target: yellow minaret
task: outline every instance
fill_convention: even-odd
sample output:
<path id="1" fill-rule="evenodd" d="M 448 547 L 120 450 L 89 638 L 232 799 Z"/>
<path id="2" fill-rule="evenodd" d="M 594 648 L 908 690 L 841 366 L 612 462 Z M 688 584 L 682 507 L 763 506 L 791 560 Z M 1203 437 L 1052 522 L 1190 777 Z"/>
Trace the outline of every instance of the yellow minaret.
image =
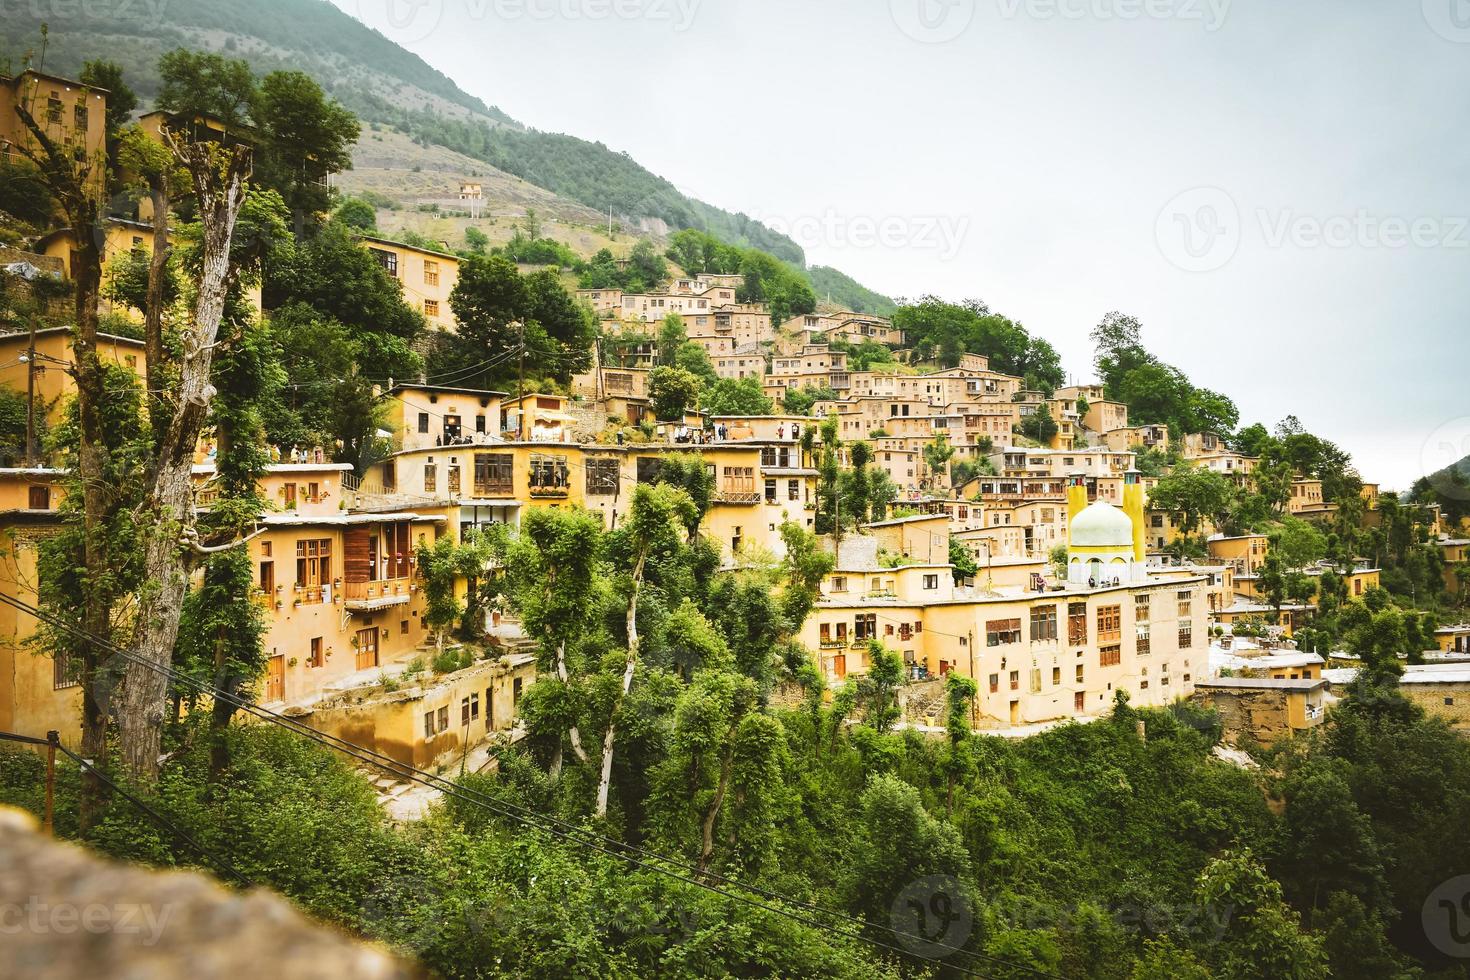
<path id="1" fill-rule="evenodd" d="M 1066 495 L 1068 522 L 1069 528 L 1079 513 L 1088 506 L 1087 494 L 1083 474 L 1071 474 L 1068 478 Z"/>
<path id="2" fill-rule="evenodd" d="M 1134 468 L 1126 471 L 1123 493 L 1123 511 L 1132 523 L 1134 561 L 1142 565 L 1145 560 L 1145 515 L 1143 487 L 1140 482 L 1140 472 Z"/>

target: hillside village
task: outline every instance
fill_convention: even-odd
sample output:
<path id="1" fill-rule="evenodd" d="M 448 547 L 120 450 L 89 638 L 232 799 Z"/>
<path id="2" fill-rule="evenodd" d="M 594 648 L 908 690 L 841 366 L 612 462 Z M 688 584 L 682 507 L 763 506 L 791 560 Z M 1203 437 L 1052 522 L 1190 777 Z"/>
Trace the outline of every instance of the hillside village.
<path id="1" fill-rule="evenodd" d="M 676 684 L 744 650 L 729 624 L 695 610 L 693 581 L 747 610 L 782 610 L 751 644 L 762 662 L 748 671 L 763 703 L 814 711 L 855 698 L 879 719 L 878 729 L 946 743 L 957 727 L 1020 740 L 1072 722 L 1107 722 L 1123 709 L 1214 712 L 1226 745 L 1257 751 L 1323 727 L 1359 672 L 1394 675 L 1405 698 L 1462 733 L 1470 729 L 1470 514 L 1431 486 L 1390 494 L 1297 424 L 1189 431 L 1112 378 L 1067 385 L 997 367 L 1007 355 L 937 340 L 922 303 L 904 303 L 890 316 L 847 310 L 766 279 L 766 297 L 752 297 L 750 269 L 691 271 L 672 236 L 661 254 L 636 235 L 556 262 L 514 250 L 552 241 L 531 215 L 507 244 L 446 242 L 379 231 L 382 208 L 328 190 L 324 174 L 299 201 L 365 263 L 353 272 L 387 284 L 414 323 L 386 370 L 349 364 L 354 403 L 335 440 L 320 427 L 271 428 L 271 407 L 250 405 L 251 382 L 216 376 L 211 394 L 254 420 L 250 430 L 217 413 L 200 422 L 187 459 L 189 502 L 178 533 L 190 592 L 224 587 L 215 554 L 243 555 L 244 594 L 224 593 L 258 633 L 258 676 L 236 678 L 261 707 L 420 771 L 492 772 L 515 746 L 572 766 L 598 749 L 582 728 L 605 716 L 609 756 L 621 699 L 638 698 L 647 657 Z M 159 219 L 148 196 L 112 200 L 91 232 L 106 280 L 94 294 L 95 350 L 78 341 L 71 303 L 89 245 L 68 222 L 44 221 L 0 249 L 8 323 L 0 337 L 0 380 L 25 425 L 0 475 L 0 590 L 20 603 L 0 608 L 0 731 L 57 736 L 68 750 L 93 753 L 80 720 L 94 710 L 94 674 L 38 614 L 61 594 L 46 552 L 82 519 L 75 445 L 80 360 L 91 356 L 128 390 L 150 392 L 188 369 L 173 339 L 158 341 L 151 248 L 198 217 L 205 178 L 175 182 L 177 215 Z M 10 163 L 41 153 L 17 106 L 78 159 L 117 155 L 103 86 L 27 70 L 0 81 L 0 136 Z M 266 136 L 213 115 L 156 109 L 140 115 L 133 138 L 184 158 L 187 146 L 250 147 Z M 492 275 L 519 277 L 570 325 L 560 334 L 527 316 L 480 319 Z M 307 294 L 287 291 L 267 273 L 230 282 L 244 322 L 298 315 Z M 421 818 L 439 796 L 392 772 L 373 774 L 378 801 L 399 819 Z M 173 663 L 209 673 L 214 653 L 190 652 L 221 610 L 187 602 Z M 581 671 L 615 707 L 559 717 L 544 693 Z M 557 595 L 577 561 L 548 541 L 575 534 L 608 563 Z M 286 373 L 274 397 L 302 412 L 310 387 L 343 377 Z M 173 692 L 158 727 L 183 726 L 209 703 Z M 574 622 L 594 600 L 626 618 L 626 632 Z M 473 224 L 480 185 L 464 174 L 456 196 Z M 602 768 L 599 817 L 625 772 Z M 166 317 L 172 331 L 194 291 L 180 288 Z M 144 303 L 122 285 L 130 272 L 148 281 Z M 660 277 L 629 280 L 639 252 Z M 994 314 L 954 307 L 944 315 L 976 323 Z M 261 457 L 245 466 L 238 453 L 247 434 Z M 136 608 L 120 601 L 112 616 L 125 624 Z M 700 862 L 711 860 L 716 840 L 707 829 Z M 619 668 L 598 680 L 598 657 Z M 242 330 L 219 345 L 246 348 Z"/>

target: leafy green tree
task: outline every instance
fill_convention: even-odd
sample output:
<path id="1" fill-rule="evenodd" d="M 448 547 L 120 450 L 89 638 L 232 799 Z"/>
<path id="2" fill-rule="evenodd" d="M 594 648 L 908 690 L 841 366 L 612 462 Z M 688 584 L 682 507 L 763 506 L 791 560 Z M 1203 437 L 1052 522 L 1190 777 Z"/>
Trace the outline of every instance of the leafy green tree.
<path id="1" fill-rule="evenodd" d="M 85 61 L 77 79 L 85 84 L 105 89 L 108 93 L 105 122 L 109 138 L 113 138 L 127 123 L 139 104 L 138 96 L 125 80 L 123 68 L 115 62 L 103 59 Z"/>
<path id="2" fill-rule="evenodd" d="M 975 577 L 978 572 L 978 567 L 972 554 L 959 540 L 951 536 L 949 540 L 949 559 L 955 584 L 960 584 L 964 581 Z"/>
<path id="3" fill-rule="evenodd" d="M 634 245 L 629 256 L 624 288 L 630 292 L 646 292 L 655 289 L 668 277 L 667 265 L 664 259 L 657 251 L 651 241 L 643 239 Z"/>
<path id="4" fill-rule="evenodd" d="M 1235 495 L 1235 487 L 1228 477 L 1202 467 L 1180 467 L 1160 478 L 1149 494 L 1149 507 L 1178 516 L 1180 529 L 1184 534 L 1192 534 L 1206 524 L 1218 525 L 1224 522 Z"/>
<path id="5" fill-rule="evenodd" d="M 950 484 L 948 466 L 955 453 L 954 447 L 950 444 L 947 434 L 941 432 L 923 446 L 922 454 L 930 475 L 931 485 L 937 489 L 948 490 Z"/>
<path id="6" fill-rule="evenodd" d="M 1056 436 L 1059 430 L 1058 425 L 1045 405 L 1040 405 L 1029 415 L 1022 422 L 1020 427 L 1023 434 L 1044 446 L 1049 445 Z"/>
<path id="7" fill-rule="evenodd" d="M 252 120 L 256 97 L 256 83 L 248 63 L 243 60 L 229 59 L 217 54 L 194 51 L 180 48 L 163 55 L 158 62 L 158 72 L 161 82 L 156 99 L 158 109 L 192 118 L 196 115 L 212 116 L 232 128 L 246 125 Z"/>
<path id="8" fill-rule="evenodd" d="M 817 401 L 828 400 L 835 400 L 838 396 L 836 392 L 829 388 L 808 387 L 790 388 L 783 395 L 782 403 L 784 411 L 790 414 L 803 415 L 809 415 L 813 406 Z"/>
<path id="9" fill-rule="evenodd" d="M 1208 863 L 1198 877 L 1195 898 L 1197 905 L 1218 915 L 1228 909 L 1231 913 L 1220 941 L 1207 948 L 1207 962 L 1219 975 L 1264 980 L 1283 978 L 1314 980 L 1327 977 L 1325 956 L 1320 937 L 1302 929 L 1298 914 L 1283 901 L 1280 884 L 1272 879 L 1248 850 L 1228 851 Z"/>
<path id="10" fill-rule="evenodd" d="M 970 352 L 987 356 L 990 369 L 1024 378 L 1027 386 L 1049 393 L 1064 382 L 1065 377 L 1056 349 L 1043 339 L 1031 336 L 1022 325 L 992 311 L 982 301 L 971 299 L 958 304 L 949 303 L 932 296 L 923 296 L 914 302 L 900 306 L 893 316 L 893 324 L 902 330 L 919 360 L 936 360 L 942 368 L 958 365 L 961 353 Z"/>
<path id="11" fill-rule="evenodd" d="M 1405 631 L 1403 614 L 1396 608 L 1390 607 L 1374 612 L 1366 604 L 1352 603 L 1344 609 L 1341 618 L 1344 648 L 1363 663 L 1359 674 L 1375 683 L 1391 682 L 1404 673 L 1397 657 L 1407 652 L 1407 637 Z"/>
<path id="12" fill-rule="evenodd" d="M 631 507 L 624 525 L 613 533 L 614 542 L 612 552 L 624 580 L 623 588 L 627 596 L 624 624 L 627 646 L 621 682 L 607 724 L 602 746 L 601 767 L 596 800 L 596 814 L 599 819 L 606 816 L 613 769 L 614 751 L 620 707 L 627 698 L 639 663 L 641 641 L 637 626 L 640 596 L 651 562 L 660 563 L 680 551 L 691 527 L 698 523 L 697 509 L 688 493 L 667 484 L 639 484 L 634 491 Z"/>
<path id="13" fill-rule="evenodd" d="M 472 255 L 484 255 L 488 248 L 490 240 L 486 234 L 477 227 L 470 226 L 465 229 L 466 246 Z"/>
<path id="14" fill-rule="evenodd" d="M 709 355 L 701 345 L 691 342 L 685 342 L 679 348 L 674 357 L 674 366 L 687 371 L 700 379 L 705 386 L 711 388 L 720 381 Z"/>
<path id="15" fill-rule="evenodd" d="M 1315 526 L 1305 521 L 1289 516 L 1284 518 L 1279 529 L 1270 535 L 1270 549 L 1277 554 L 1286 568 L 1300 569 L 1319 561 L 1327 554 L 1327 537 Z"/>
<path id="16" fill-rule="evenodd" d="M 899 892 L 913 882 L 936 874 L 953 878 L 958 887 L 969 878 L 970 860 L 954 827 L 926 812 L 917 790 L 892 775 L 874 775 L 860 796 L 850 861 L 844 862 L 843 886 L 850 910 L 875 922 L 886 922 Z M 973 898 L 963 893 L 951 897 L 966 902 Z"/>
<path id="17" fill-rule="evenodd" d="M 331 221 L 316 234 L 267 267 L 264 282 L 265 305 L 269 310 L 295 302 L 307 303 L 318 315 L 330 316 L 362 337 L 396 338 L 410 342 L 424 330 L 424 316 L 404 301 L 401 284 L 350 235 L 348 228 Z M 393 373 L 391 365 L 363 364 L 365 370 L 382 377 Z"/>
<path id="18" fill-rule="evenodd" d="M 701 386 L 700 380 L 692 373 L 681 368 L 665 367 L 656 367 L 649 374 L 649 392 L 657 418 L 661 421 L 679 421 L 687 412 L 699 407 Z"/>
<path id="19" fill-rule="evenodd" d="M 946 730 L 949 746 L 944 765 L 946 780 L 946 815 L 953 815 L 956 785 L 973 772 L 975 763 L 972 745 L 971 718 L 978 687 L 974 681 L 954 670 L 945 677 Z"/>
<path id="20" fill-rule="evenodd" d="M 357 232 L 376 233 L 376 208 L 363 199 L 355 197 L 347 197 L 338 204 L 333 217 L 345 227 Z"/>
<path id="21" fill-rule="evenodd" d="M 262 78 L 251 112 L 264 138 L 256 159 L 256 181 L 280 193 L 299 223 L 314 223 L 317 216 L 327 212 L 332 196 L 325 177 L 352 167 L 351 150 L 361 130 L 357 118 L 338 103 L 327 98 L 318 84 L 307 74 L 297 71 L 274 71 Z"/>
<path id="22" fill-rule="evenodd" d="M 859 440 L 848 444 L 848 455 L 850 466 L 842 475 L 843 511 L 855 525 L 863 523 L 868 515 L 870 508 L 870 476 L 868 467 L 873 457 L 871 446 L 867 442 Z"/>
<path id="23" fill-rule="evenodd" d="M 1382 859 L 1371 821 L 1360 811 L 1347 781 L 1330 764 L 1308 765 L 1288 778 L 1283 788 L 1286 807 L 1278 834 L 1280 855 L 1272 864 L 1287 896 L 1299 908 L 1323 910 L 1334 893 L 1351 893 L 1371 909 L 1388 910 L 1392 907 L 1385 880 Z"/>
<path id="24" fill-rule="evenodd" d="M 540 270 L 524 277 L 525 305 L 522 315 L 551 341 L 550 348 L 529 360 L 537 369 L 565 384 L 573 374 L 587 370 L 591 365 L 591 353 L 597 330 L 595 319 L 590 309 L 576 300 L 561 283 L 559 275 L 554 270 Z"/>
<path id="25" fill-rule="evenodd" d="M 527 287 L 513 261 L 501 256 L 492 255 L 483 257 L 475 256 L 461 263 L 459 277 L 450 297 L 450 305 L 456 319 L 460 337 L 487 357 L 512 350 L 518 342 L 518 334 L 513 324 L 526 315 L 528 302 Z"/>
<path id="26" fill-rule="evenodd" d="M 857 683 L 859 700 L 864 706 L 864 721 L 880 734 L 887 732 L 900 717 L 897 694 L 897 690 L 903 683 L 904 664 L 899 654 L 886 648 L 877 639 L 868 643 L 868 671 L 859 677 Z"/>
<path id="27" fill-rule="evenodd" d="M 588 761 L 572 707 L 574 675 L 579 683 L 586 668 L 581 650 L 608 598 L 600 564 L 603 551 L 603 534 L 600 520 L 588 511 L 534 508 L 523 516 L 519 533 L 510 545 L 505 572 L 507 596 L 521 618 L 528 635 L 536 637 L 540 678 L 532 689 L 554 688 L 553 692 L 538 691 L 537 700 L 556 704 L 556 711 L 543 711 L 542 716 L 555 718 L 550 767 L 553 779 L 561 774 L 564 737 L 580 762 Z"/>
<path id="28" fill-rule="evenodd" d="M 676 355 L 681 347 L 688 342 L 688 338 L 683 318 L 679 313 L 669 313 L 659 324 L 657 339 L 658 362 L 665 366 L 674 366 Z"/>
<path id="29" fill-rule="evenodd" d="M 424 623 L 433 631 L 437 650 L 442 656 L 446 635 L 461 622 L 467 611 L 466 605 L 456 595 L 456 584 L 460 580 L 482 574 L 489 558 L 482 541 L 472 533 L 463 541 L 458 541 L 451 535 L 443 535 L 432 543 L 423 542 L 418 545 L 416 560 L 425 598 Z"/>
<path id="30" fill-rule="evenodd" d="M 774 413 L 774 407 L 770 398 L 765 394 L 759 378 L 752 376 L 738 379 L 723 378 L 716 380 L 702 399 L 702 407 L 712 416 L 727 416 L 736 415 L 755 416 L 770 415 Z"/>

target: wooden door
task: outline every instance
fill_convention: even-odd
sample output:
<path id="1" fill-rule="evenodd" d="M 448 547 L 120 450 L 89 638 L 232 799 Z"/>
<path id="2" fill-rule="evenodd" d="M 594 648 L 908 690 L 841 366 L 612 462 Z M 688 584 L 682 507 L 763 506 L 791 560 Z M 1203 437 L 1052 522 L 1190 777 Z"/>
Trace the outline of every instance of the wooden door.
<path id="1" fill-rule="evenodd" d="M 834 659 L 834 670 L 835 676 L 839 679 L 845 678 L 847 671 L 847 656 L 844 654 L 839 654 Z"/>
<path id="2" fill-rule="evenodd" d="M 344 554 L 343 567 L 344 585 L 356 585 L 371 582 L 377 580 L 374 543 L 375 531 L 371 526 L 357 526 L 347 528 L 344 535 Z M 347 593 L 349 597 L 361 597 L 349 589 Z"/>
<path id="3" fill-rule="evenodd" d="M 284 655 L 276 655 L 268 658 L 265 685 L 264 700 L 268 702 L 284 700 Z"/>
<path id="4" fill-rule="evenodd" d="M 378 666 L 378 630 L 376 626 L 358 630 L 355 635 L 357 640 L 356 655 L 356 669 L 363 670 Z"/>
<path id="5" fill-rule="evenodd" d="M 1079 712 L 1083 711 L 1085 707 L 1085 692 L 1076 692 L 1074 696 L 1074 709 Z"/>

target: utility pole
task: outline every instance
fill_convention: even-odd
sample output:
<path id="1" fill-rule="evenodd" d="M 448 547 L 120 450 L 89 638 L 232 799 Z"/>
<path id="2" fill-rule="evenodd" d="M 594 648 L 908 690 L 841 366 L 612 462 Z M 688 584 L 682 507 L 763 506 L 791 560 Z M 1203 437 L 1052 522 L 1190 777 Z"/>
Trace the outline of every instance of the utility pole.
<path id="1" fill-rule="evenodd" d="M 56 750 L 59 743 L 59 735 L 57 731 L 53 730 L 47 733 L 47 764 L 45 788 L 45 804 L 43 829 L 47 836 L 54 836 L 54 799 Z"/>
<path id="2" fill-rule="evenodd" d="M 36 326 L 36 317 L 33 313 L 30 319 L 30 329 L 27 359 L 27 409 L 26 432 L 26 466 L 35 465 L 35 413 L 34 409 L 35 395 Z"/>
<path id="3" fill-rule="evenodd" d="M 524 395 L 523 382 L 524 384 L 525 327 L 524 320 L 518 323 L 519 344 L 517 390 L 518 413 L 517 418 L 517 441 L 524 441 L 523 433 L 524 429 L 525 406 L 523 401 Z"/>

